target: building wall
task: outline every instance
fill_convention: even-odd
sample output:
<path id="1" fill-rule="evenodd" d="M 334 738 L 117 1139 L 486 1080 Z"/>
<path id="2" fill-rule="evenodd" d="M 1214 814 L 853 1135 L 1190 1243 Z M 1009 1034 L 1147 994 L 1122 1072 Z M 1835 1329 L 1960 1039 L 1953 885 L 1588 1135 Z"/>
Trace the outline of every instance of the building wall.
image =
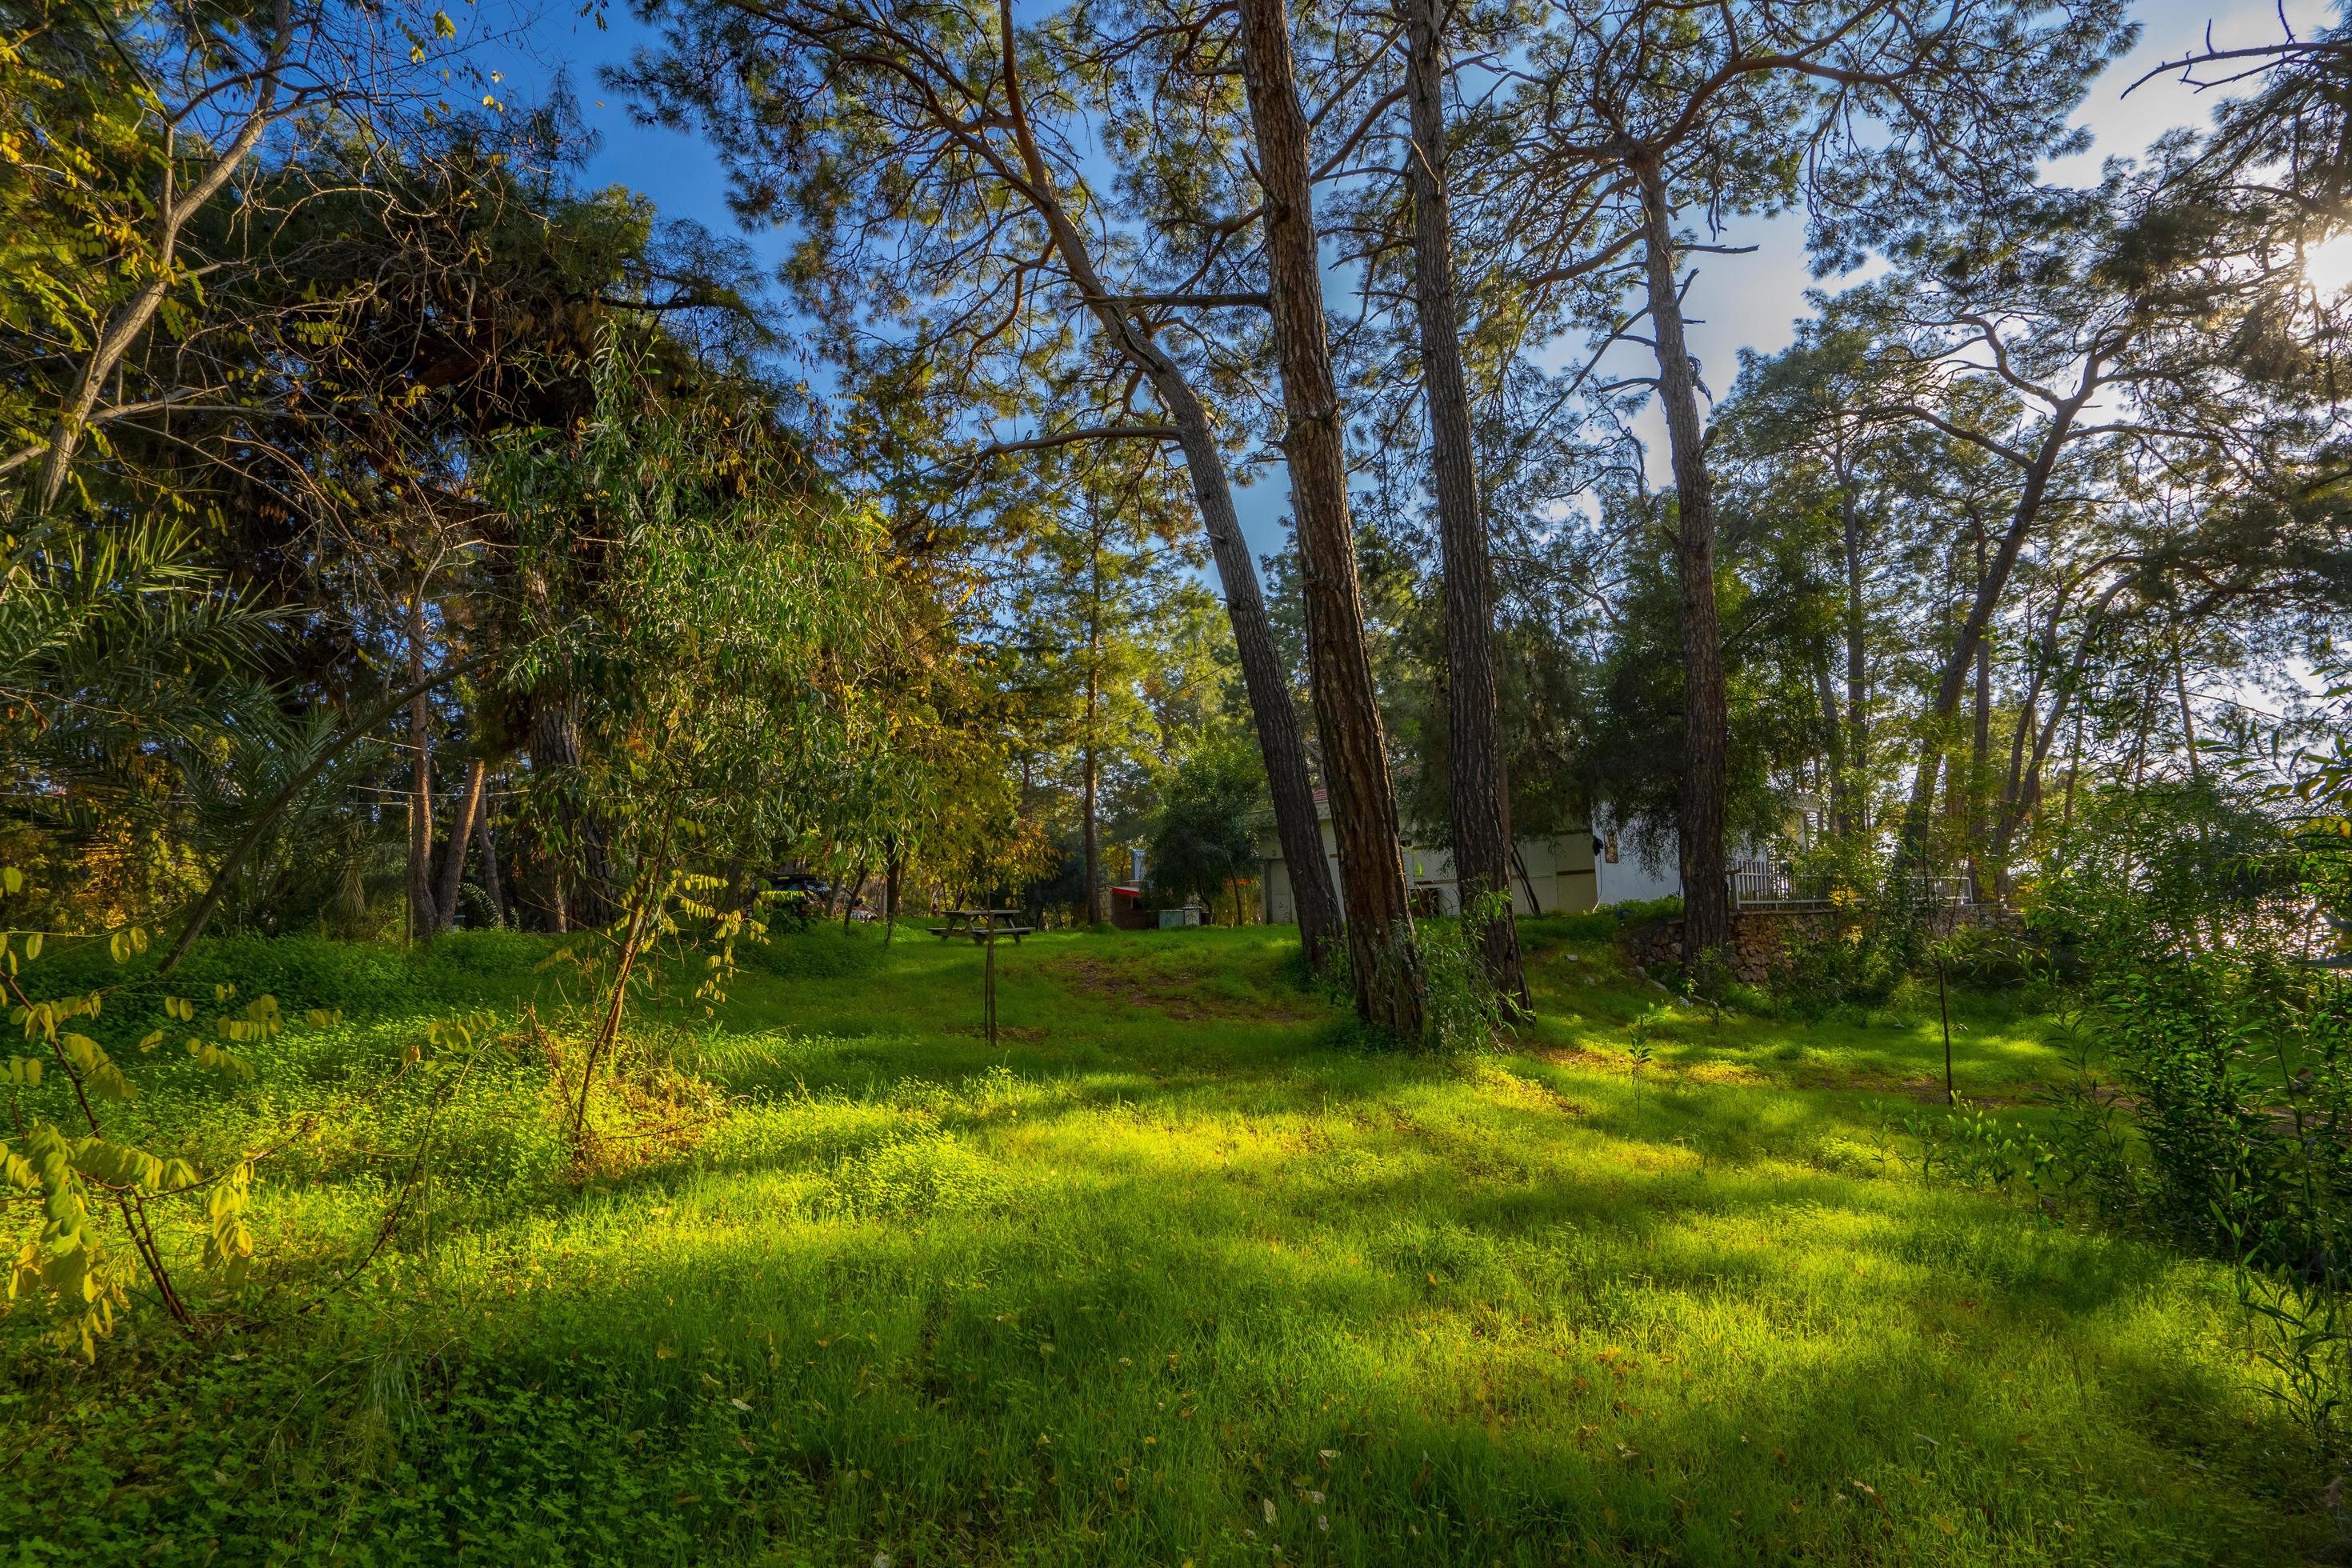
<path id="1" fill-rule="evenodd" d="M 1559 837 L 1524 838 L 1517 842 L 1518 864 L 1512 868 L 1511 891 L 1514 912 L 1519 915 L 1581 910 L 1596 907 L 1597 879 L 1590 833 L 1579 827 Z M 1459 914 L 1458 884 L 1450 850 L 1409 844 L 1400 848 L 1408 888 L 1418 907 L 1450 915 Z M 1291 881 L 1277 843 L 1269 833 L 1260 842 L 1265 918 L 1270 923 L 1292 923 L 1297 919 Z M 1339 873 L 1334 833 L 1328 822 L 1320 825 L 1327 864 L 1335 888 L 1344 901 L 1344 882 Z"/>
<path id="2" fill-rule="evenodd" d="M 1591 837 L 1598 840 L 1596 891 L 1598 904 L 1605 905 L 1654 900 L 1681 894 L 1676 839 L 1670 830 L 1662 837 L 1656 866 L 1646 863 L 1638 837 L 1630 828 L 1600 829 Z M 1617 855 L 1613 863 L 1609 858 L 1610 839 L 1613 832 Z"/>

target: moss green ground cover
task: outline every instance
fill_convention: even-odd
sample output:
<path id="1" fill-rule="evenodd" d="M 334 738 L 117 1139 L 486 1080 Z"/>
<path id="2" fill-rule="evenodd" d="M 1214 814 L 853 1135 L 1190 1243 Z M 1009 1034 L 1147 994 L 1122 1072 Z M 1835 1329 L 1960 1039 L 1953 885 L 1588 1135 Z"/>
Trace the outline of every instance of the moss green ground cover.
<path id="1" fill-rule="evenodd" d="M 977 951 L 902 933 L 891 949 L 827 931 L 793 938 L 744 973 L 715 1023 L 646 1030 L 601 1118 L 612 1165 L 583 1185 L 569 1175 L 544 1050 L 526 1029 L 398 1071 L 403 1046 L 456 1008 L 556 1008 L 546 943 L 497 934 L 453 939 L 425 960 L 302 942 L 214 944 L 185 976 L 273 990 L 289 1009 L 341 1004 L 347 1022 L 272 1043 L 256 1083 L 224 1091 L 152 1058 L 127 1131 L 194 1129 L 217 1150 L 278 1145 L 258 1216 L 267 1281 L 199 1351 L 140 1312 L 86 1371 L 58 1361 L 23 1306 L 0 1321 L 0 1562 L 940 1563 L 2253 1563 L 2303 1562 L 2328 1538 L 2311 1463 L 2256 1387 L 2225 1274 L 1920 1173 L 1899 1119 L 1921 1114 L 1942 1055 L 1932 1015 L 1798 1023 L 1652 1012 L 1659 994 L 1622 973 L 1594 921 L 1534 925 L 1538 1017 L 1512 1054 L 1447 1065 L 1358 1052 L 1280 931 L 1044 936 L 1003 952 L 1000 1047 L 978 1037 Z M 2044 1026 L 1980 1001 L 1962 1007 L 1962 1089 L 2018 1106 L 2068 1068 Z M 404 1190 L 407 1215 L 369 1268 L 352 1275 Z M 146 1026 L 134 993 L 106 1021 L 132 1037 Z"/>

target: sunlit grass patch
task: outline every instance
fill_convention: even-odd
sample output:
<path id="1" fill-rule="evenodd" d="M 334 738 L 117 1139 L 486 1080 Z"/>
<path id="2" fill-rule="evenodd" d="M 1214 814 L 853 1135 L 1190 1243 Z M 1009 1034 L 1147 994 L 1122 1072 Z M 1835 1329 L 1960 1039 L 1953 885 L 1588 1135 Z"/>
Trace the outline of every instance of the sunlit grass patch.
<path id="1" fill-rule="evenodd" d="M 7 1401 L 48 1468 L 0 1485 L 0 1536 L 61 1541 L 89 1561 L 331 1559 L 364 1541 L 376 1560 L 894 1563 L 2287 1563 L 2325 1534 L 2312 1469 L 2255 1387 L 2233 1300 L 2221 1274 L 1921 1174 L 1899 1120 L 1924 1108 L 1903 1086 L 1941 1073 L 1941 1032 L 1853 1018 L 1805 1024 L 1675 1006 L 1570 932 L 1538 946 L 1538 1013 L 1508 1054 L 1443 1061 L 1327 1047 L 1332 1004 L 1303 986 L 1279 931 L 1043 937 L 1002 953 L 1005 1018 L 1030 1030 L 991 1049 L 974 1035 L 979 953 L 905 931 L 828 933 L 824 957 L 748 971 L 715 1023 L 646 1030 L 622 1070 L 705 1085 L 691 1137 L 582 1171 L 551 1112 L 551 1066 L 524 1034 L 403 1076 L 398 1045 L 446 1000 L 424 994 L 289 1047 L 240 1110 L 236 1137 L 259 1144 L 316 1121 L 263 1184 L 258 1229 L 282 1271 L 202 1352 L 142 1336 L 74 1375 L 10 1333 Z M 2029 1088 L 2063 1069 L 2042 1026 L 2015 1019 L 1955 1037 L 1969 1083 Z M 428 1125 L 444 1154 L 382 1254 L 339 1289 L 378 1235 Z M 1182 1008 L 1106 1001 L 1110 985 L 1192 999 Z"/>

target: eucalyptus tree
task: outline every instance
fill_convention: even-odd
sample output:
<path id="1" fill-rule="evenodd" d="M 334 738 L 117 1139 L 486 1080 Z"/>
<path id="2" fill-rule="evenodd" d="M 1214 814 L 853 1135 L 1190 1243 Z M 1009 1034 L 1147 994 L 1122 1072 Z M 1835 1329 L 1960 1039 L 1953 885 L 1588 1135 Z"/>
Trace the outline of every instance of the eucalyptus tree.
<path id="1" fill-rule="evenodd" d="M 1600 6 L 1549 5 L 1518 73 L 1517 136 L 1482 176 L 1480 231 L 1510 247 L 1522 286 L 1594 320 L 1603 344 L 1645 321 L 1672 458 L 1685 681 L 1683 783 L 1677 814 L 1689 948 L 1718 949 L 1729 937 L 1724 853 L 1727 733 L 1717 582 L 1717 522 L 1698 398 L 1703 389 L 1685 330 L 1682 258 L 1705 248 L 1676 230 L 1678 214 L 1769 214 L 1805 202 L 1818 258 L 1848 265 L 1875 238 L 1936 226 L 1953 206 L 2030 183 L 2039 157 L 2072 143 L 2065 121 L 2088 77 L 2130 38 L 2116 0 L 2018 7 L 1979 0 L 1931 7 L 1908 0 L 1757 0 L 1696 10 L 1668 0 L 1612 0 Z"/>
<path id="2" fill-rule="evenodd" d="M 1085 440 L 1172 441 L 1181 453 L 1227 604 L 1286 858 L 1299 870 L 1301 941 L 1319 963 L 1339 912 L 1327 880 L 1303 743 L 1282 679 L 1254 562 L 1240 530 L 1220 434 L 1173 329 L 1184 312 L 1257 306 L 1262 293 L 1204 297 L 1129 280 L 1136 242 L 1088 177 L 1076 93 L 1097 44 L 1056 18 L 1037 28 L 1016 27 L 1009 2 L 914 10 L 861 0 L 730 1 L 709 7 L 648 5 L 667 30 L 664 48 L 641 55 L 621 78 L 665 121 L 699 124 L 722 153 L 745 216 L 796 225 L 801 239 L 788 273 L 803 303 L 839 342 L 888 354 L 900 375 L 1002 417 L 1032 413 L 1037 386 L 1055 388 L 1055 407 L 1087 406 L 1093 417 L 1003 437 L 992 426 L 964 444 L 973 460 Z"/>

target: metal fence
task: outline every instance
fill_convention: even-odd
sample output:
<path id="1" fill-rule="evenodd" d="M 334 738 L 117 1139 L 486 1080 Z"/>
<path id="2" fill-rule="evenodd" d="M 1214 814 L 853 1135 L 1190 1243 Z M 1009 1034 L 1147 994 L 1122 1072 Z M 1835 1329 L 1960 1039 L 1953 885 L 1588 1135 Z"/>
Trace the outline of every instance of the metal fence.
<path id="1" fill-rule="evenodd" d="M 1731 902 L 1735 909 L 1818 910 L 1833 907 L 1832 889 L 1824 879 L 1797 877 L 1788 866 L 1759 858 L 1734 858 L 1727 875 Z M 1973 877 L 1964 876 L 1911 876 L 1902 881 L 1914 907 L 1964 907 L 1979 901 Z"/>

